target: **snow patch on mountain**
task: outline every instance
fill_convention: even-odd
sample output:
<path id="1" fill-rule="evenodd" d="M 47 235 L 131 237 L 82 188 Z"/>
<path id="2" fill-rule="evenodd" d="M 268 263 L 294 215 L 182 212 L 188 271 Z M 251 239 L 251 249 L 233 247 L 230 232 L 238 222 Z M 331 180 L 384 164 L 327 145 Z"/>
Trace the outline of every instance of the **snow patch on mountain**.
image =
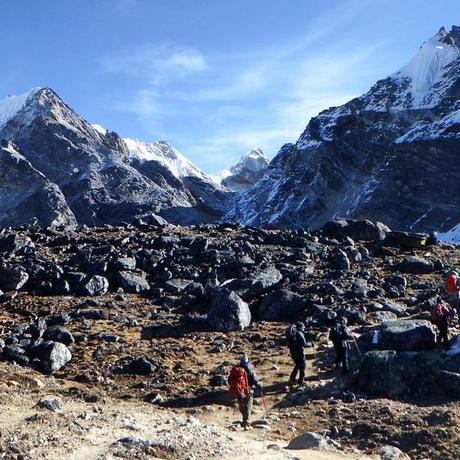
<path id="1" fill-rule="evenodd" d="M 171 171 L 174 176 L 180 179 L 186 177 L 192 176 L 197 177 L 207 182 L 212 182 L 211 177 L 206 174 L 183 155 L 167 141 L 163 140 L 152 143 L 147 143 L 136 139 L 124 138 L 124 141 L 127 146 L 131 156 L 142 161 L 156 161 Z"/>
<path id="2" fill-rule="evenodd" d="M 102 135 L 106 135 L 108 132 L 108 130 L 99 124 L 95 123 L 94 122 L 91 126 L 99 133 Z"/>
<path id="3" fill-rule="evenodd" d="M 454 40 L 450 40 L 451 35 L 442 27 L 438 33 L 426 41 L 412 60 L 391 77 L 395 79 L 404 78 L 409 78 L 410 82 L 409 89 L 413 99 L 414 108 L 419 108 L 425 106 L 424 99 L 430 89 L 440 81 L 443 75 L 445 68 L 459 56 L 460 51 Z"/>
<path id="4" fill-rule="evenodd" d="M 35 95 L 41 88 L 37 87 L 21 95 L 10 95 L 0 100 L 0 129 L 9 121 L 16 116 L 17 113 L 27 105 L 27 104 Z"/>
<path id="5" fill-rule="evenodd" d="M 226 180 L 235 176 L 246 175 L 255 175 L 259 174 L 267 168 L 269 163 L 269 160 L 260 148 L 255 148 L 241 156 L 241 157 L 237 164 L 228 169 L 222 171 L 215 175 L 211 176 L 212 180 L 216 183 L 225 185 Z"/>

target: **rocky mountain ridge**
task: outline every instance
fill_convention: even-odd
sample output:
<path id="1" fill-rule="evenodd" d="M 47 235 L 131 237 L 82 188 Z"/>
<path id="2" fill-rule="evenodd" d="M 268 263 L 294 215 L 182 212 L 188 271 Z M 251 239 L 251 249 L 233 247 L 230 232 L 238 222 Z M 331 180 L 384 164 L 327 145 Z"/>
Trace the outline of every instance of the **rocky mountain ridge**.
<path id="1" fill-rule="evenodd" d="M 433 37 L 424 43 L 413 60 L 393 75 L 376 83 L 369 92 L 341 106 L 328 109 L 312 119 L 296 143 L 285 145 L 271 162 L 266 174 L 254 187 L 240 196 L 224 219 L 254 225 L 271 225 L 318 228 L 335 217 L 364 218 L 383 221 L 393 229 L 419 231 L 448 230 L 460 221 L 460 207 L 457 198 L 460 194 L 460 174 L 456 167 L 460 136 L 460 52 L 458 47 L 459 27 L 454 26 L 449 33 L 443 28 Z"/>
<path id="2" fill-rule="evenodd" d="M 22 181 L 22 189 L 18 178 L 26 162 L 10 162 L 8 172 L 3 175 L 2 184 L 5 190 L 2 196 L 3 213 L 2 220 L 4 225 L 27 223 L 34 217 L 45 227 L 57 225 L 58 220 L 48 214 L 40 215 L 35 212 L 41 208 L 48 209 L 55 202 L 59 203 L 55 213 L 64 213 L 60 223 L 63 227 L 73 228 L 76 223 L 94 225 L 105 223 L 119 223 L 154 214 L 162 214 L 172 222 L 187 224 L 213 221 L 219 218 L 224 210 L 227 197 L 223 190 L 204 175 L 197 174 L 192 177 L 177 177 L 164 163 L 164 156 L 139 157 L 130 153 L 129 146 L 115 133 L 109 132 L 91 124 L 78 115 L 50 88 L 34 90 L 21 97 L 10 97 L 0 102 L 3 116 L 0 122 L 0 138 L 6 140 L 8 147 L 2 151 L 4 156 L 11 150 L 24 158 L 33 169 L 46 178 L 48 188 L 52 187 L 55 198 L 49 198 L 51 192 L 36 195 L 34 199 L 50 201 L 31 204 L 28 200 L 30 193 L 25 176 Z M 15 199 L 8 198 L 5 191 L 15 184 Z M 169 149 L 170 155 L 179 155 L 170 146 L 162 145 L 163 153 Z"/>

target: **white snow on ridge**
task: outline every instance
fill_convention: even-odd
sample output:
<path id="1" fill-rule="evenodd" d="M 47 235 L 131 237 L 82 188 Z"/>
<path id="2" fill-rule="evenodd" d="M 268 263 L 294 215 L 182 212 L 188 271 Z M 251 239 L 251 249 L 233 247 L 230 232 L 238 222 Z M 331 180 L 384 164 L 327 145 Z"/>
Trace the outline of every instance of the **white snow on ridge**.
<path id="1" fill-rule="evenodd" d="M 391 76 L 394 79 L 407 77 L 411 80 L 410 89 L 414 102 L 414 107 L 422 107 L 424 98 L 432 87 L 440 81 L 443 74 L 443 69 L 459 56 L 460 51 L 455 45 L 446 43 L 442 40 L 448 35 L 444 28 L 441 28 L 439 32 L 424 43 L 414 58 L 397 72 Z"/>
<path id="2" fill-rule="evenodd" d="M 106 135 L 108 131 L 108 130 L 99 124 L 95 123 L 94 122 L 91 126 L 99 133 L 103 135 Z"/>
<path id="3" fill-rule="evenodd" d="M 127 146 L 131 156 L 140 160 L 147 161 L 157 161 L 165 167 L 170 170 L 173 175 L 179 179 L 188 176 L 195 176 L 207 182 L 211 182 L 212 178 L 202 171 L 170 144 L 164 140 L 152 143 L 146 143 L 136 139 L 124 138 L 124 141 Z"/>
<path id="4" fill-rule="evenodd" d="M 30 100 L 30 99 L 42 88 L 38 87 L 31 90 L 24 94 L 16 96 L 14 95 L 7 96 L 7 97 L 0 100 L 0 129 L 17 114 Z"/>
<path id="5" fill-rule="evenodd" d="M 223 180 L 227 178 L 241 173 L 242 172 L 251 172 L 256 173 L 266 168 L 269 164 L 269 160 L 264 153 L 261 148 L 255 148 L 242 155 L 238 163 L 230 168 L 231 169 L 226 169 L 210 177 L 217 184 L 221 184 Z"/>

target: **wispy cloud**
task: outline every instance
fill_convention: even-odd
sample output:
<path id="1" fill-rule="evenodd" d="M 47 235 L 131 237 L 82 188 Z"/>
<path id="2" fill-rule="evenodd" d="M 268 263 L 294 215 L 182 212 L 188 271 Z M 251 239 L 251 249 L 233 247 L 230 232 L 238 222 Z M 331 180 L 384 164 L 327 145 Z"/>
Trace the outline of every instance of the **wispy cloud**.
<path id="1" fill-rule="evenodd" d="M 188 46 L 173 44 L 145 44 L 136 48 L 127 50 L 117 53 L 108 54 L 101 59 L 102 66 L 106 71 L 136 78 L 145 83 L 155 86 L 172 80 L 176 80 L 193 73 L 203 71 L 206 67 L 206 63 L 204 58 L 198 50 Z"/>
<path id="2" fill-rule="evenodd" d="M 356 70 L 366 66 L 380 43 L 368 43 L 357 49 L 350 49 L 343 40 L 330 40 L 331 30 L 348 23 L 367 0 L 350 0 L 328 14 L 313 20 L 308 31 L 287 42 L 256 49 L 247 49 L 240 52 L 206 53 L 194 47 L 178 44 L 145 44 L 135 48 L 105 56 L 102 60 L 103 69 L 132 80 L 134 89 L 114 108 L 137 115 L 152 137 L 172 138 L 191 159 L 212 172 L 229 165 L 245 151 L 259 146 L 273 156 L 284 142 L 295 142 L 310 118 L 332 105 L 339 105 L 356 96 L 361 88 L 356 82 Z M 168 117 L 168 124 L 160 122 Z"/>

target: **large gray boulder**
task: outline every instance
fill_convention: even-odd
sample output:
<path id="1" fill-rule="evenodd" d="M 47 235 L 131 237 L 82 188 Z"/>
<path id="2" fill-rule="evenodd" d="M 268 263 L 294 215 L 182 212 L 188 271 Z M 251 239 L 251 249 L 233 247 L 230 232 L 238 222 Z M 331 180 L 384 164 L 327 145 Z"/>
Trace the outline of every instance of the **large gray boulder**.
<path id="1" fill-rule="evenodd" d="M 370 396 L 387 397 L 393 398 L 398 397 L 442 396 L 454 399 L 460 398 L 459 384 L 460 380 L 460 361 L 457 356 L 449 356 L 438 351 L 424 352 L 398 352 L 391 350 L 376 350 L 365 353 L 360 368 L 358 381 L 360 388 Z"/>
<path id="2" fill-rule="evenodd" d="M 32 355 L 39 360 L 42 368 L 46 372 L 52 373 L 59 370 L 67 364 L 73 356 L 67 346 L 62 343 L 48 340 L 43 342 L 36 346 L 31 351 Z"/>
<path id="3" fill-rule="evenodd" d="M 435 347 L 436 339 L 436 333 L 433 326 L 430 322 L 423 320 L 398 320 L 394 321 L 388 321 L 381 324 L 378 328 L 374 328 L 365 333 L 360 337 L 359 342 L 360 346 L 364 349 L 395 350 L 396 351 L 418 351 L 429 350 Z"/>
<path id="4" fill-rule="evenodd" d="M 255 313 L 258 319 L 268 321 L 289 321 L 297 319 L 298 314 L 302 312 L 306 303 L 305 299 L 300 295 L 286 289 L 280 289 L 270 293 L 263 297 L 257 306 Z"/>
<path id="5" fill-rule="evenodd" d="M 100 296 L 104 295 L 108 292 L 109 286 L 109 281 L 103 276 L 98 275 L 94 275 L 85 282 L 83 286 L 83 291 L 85 295 L 92 296 Z"/>
<path id="6" fill-rule="evenodd" d="M 414 256 L 407 256 L 398 266 L 398 270 L 404 273 L 415 274 L 427 274 L 433 272 L 435 269 L 434 263 L 430 261 L 420 257 Z"/>
<path id="7" fill-rule="evenodd" d="M 372 222 L 368 220 L 337 219 L 326 223 L 322 229 L 325 235 L 334 238 L 342 239 L 343 238 L 348 237 L 358 241 L 383 241 L 391 230 L 387 226 L 380 222 Z"/>
<path id="8" fill-rule="evenodd" d="M 146 278 L 144 273 L 138 274 L 134 272 L 128 271 L 118 271 L 116 278 L 119 284 L 126 292 L 131 293 L 138 293 L 150 290 L 150 286 Z"/>
<path id="9" fill-rule="evenodd" d="M 317 449 L 326 450 L 331 449 L 331 447 L 327 440 L 321 435 L 317 433 L 313 432 L 306 432 L 292 439 L 288 444 L 287 449 L 295 450 L 308 449 Z"/>
<path id="10" fill-rule="evenodd" d="M 279 270 L 274 267 L 266 267 L 268 268 L 254 270 L 243 277 L 230 282 L 227 287 L 236 292 L 244 299 L 249 299 L 261 294 L 271 288 L 275 287 L 282 279 L 282 275 Z"/>
<path id="11" fill-rule="evenodd" d="M 209 325 L 215 330 L 225 332 L 243 330 L 249 326 L 251 322 L 251 314 L 247 303 L 245 302 L 234 292 L 224 288 L 215 289 L 212 295 L 212 302 L 207 317 Z"/>

